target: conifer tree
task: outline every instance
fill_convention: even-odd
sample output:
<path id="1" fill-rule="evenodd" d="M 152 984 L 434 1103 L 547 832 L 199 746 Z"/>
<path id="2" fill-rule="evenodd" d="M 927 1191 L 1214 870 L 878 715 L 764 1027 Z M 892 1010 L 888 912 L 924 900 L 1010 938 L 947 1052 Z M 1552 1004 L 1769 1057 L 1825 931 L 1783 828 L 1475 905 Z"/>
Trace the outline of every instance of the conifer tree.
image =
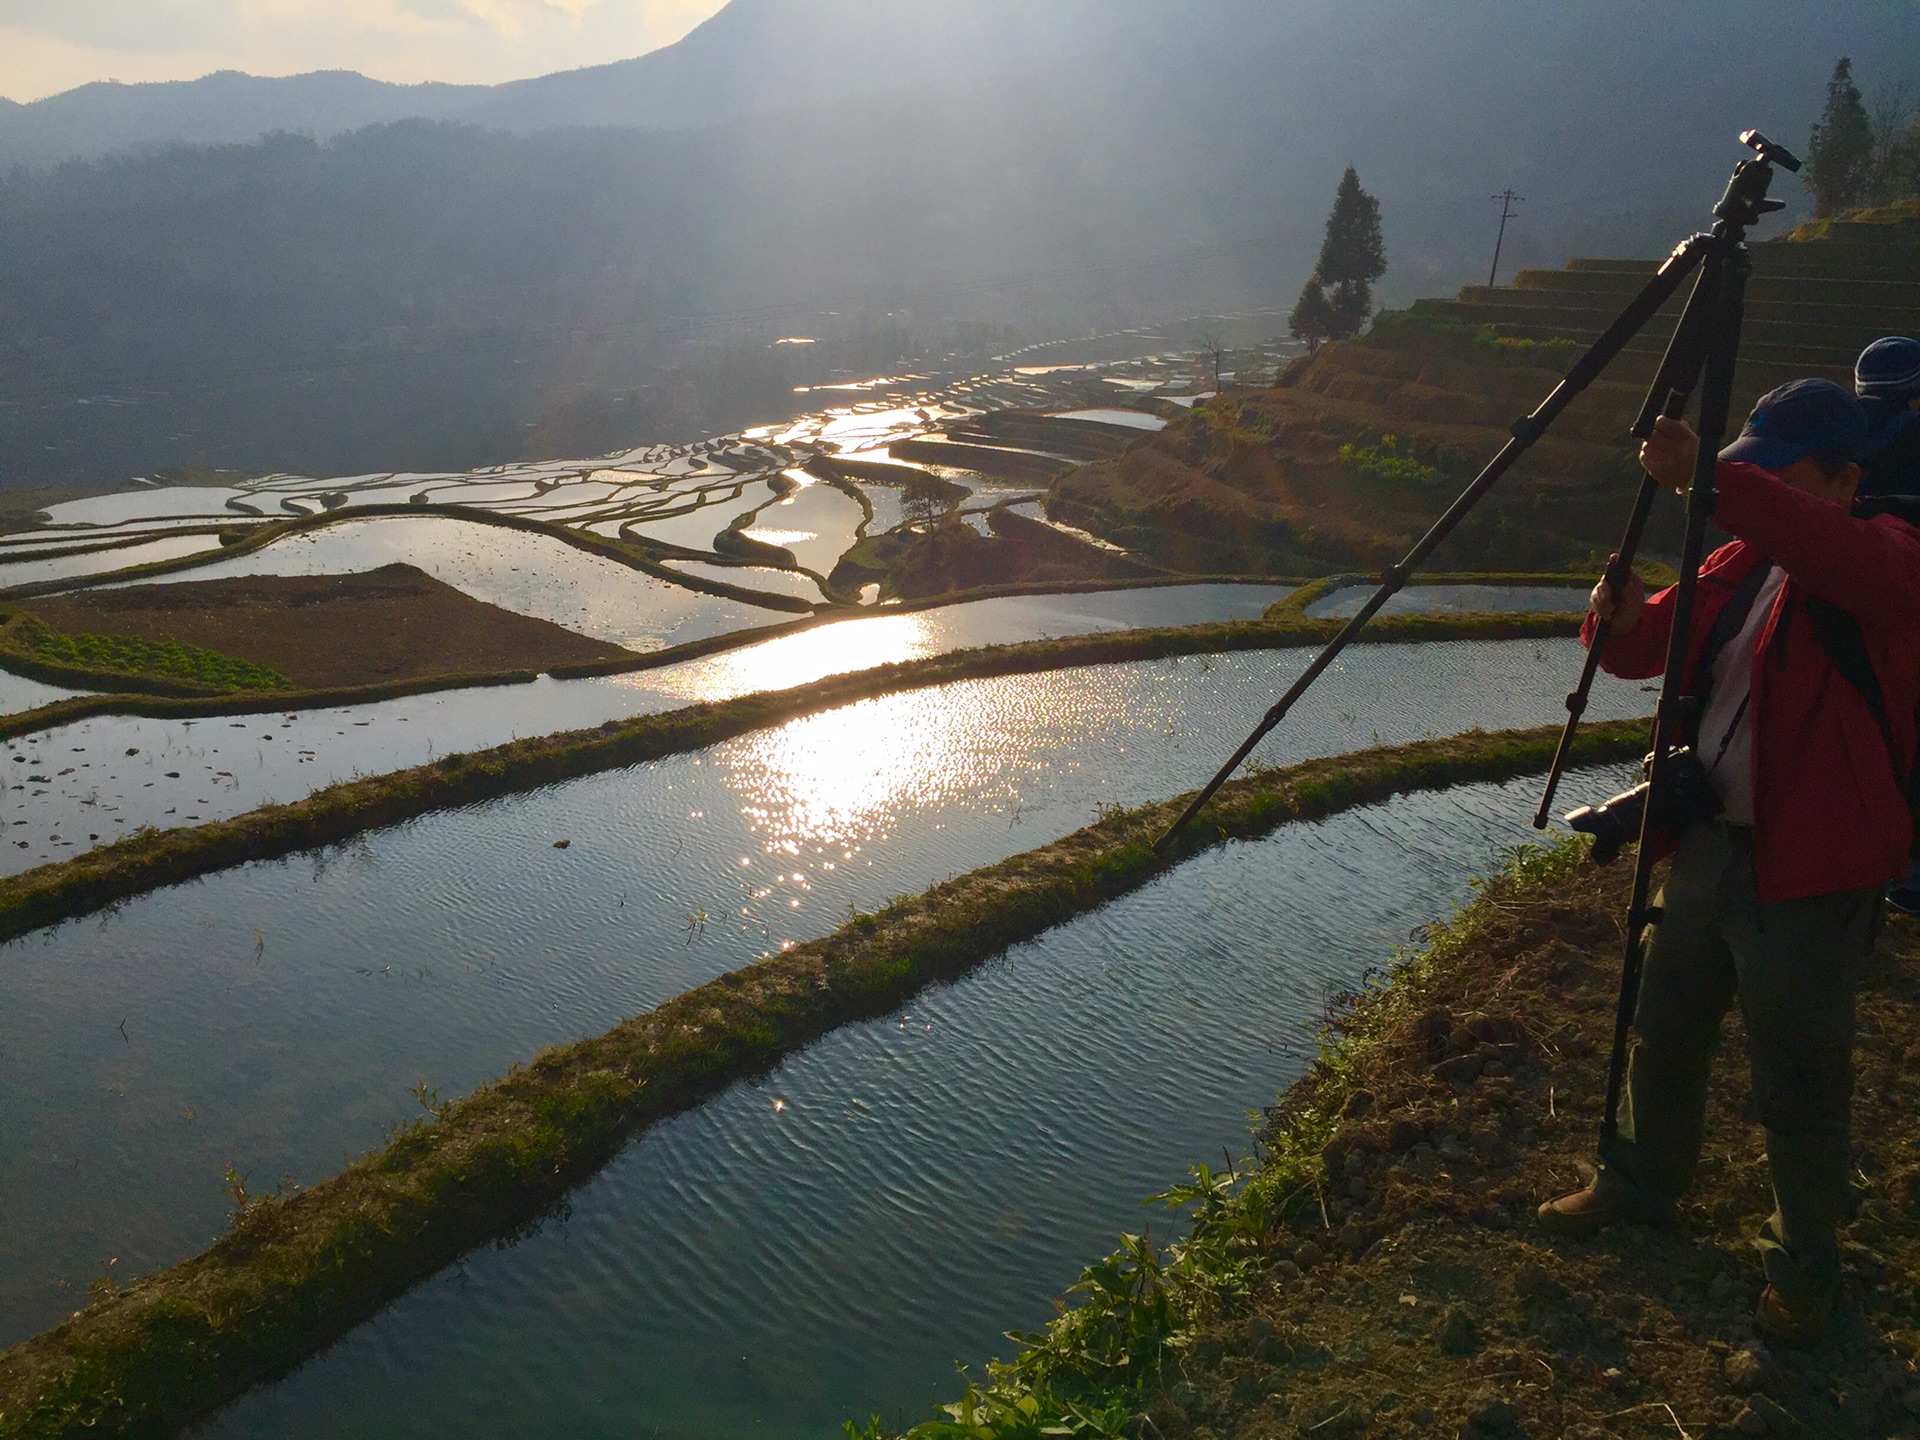
<path id="1" fill-rule="evenodd" d="M 1332 307 L 1324 290 L 1316 279 L 1309 277 L 1289 317 L 1289 328 L 1292 335 L 1307 344 L 1310 355 L 1315 354 L 1322 343 L 1332 334 L 1335 318 Z"/>
<path id="2" fill-rule="evenodd" d="M 1316 267 L 1289 321 L 1294 334 L 1316 351 L 1321 338 L 1344 339 L 1358 333 L 1372 314 L 1371 282 L 1381 277 L 1387 269 L 1378 200 L 1361 189 L 1355 168 L 1348 166 L 1339 184 Z"/>
<path id="3" fill-rule="evenodd" d="M 1850 57 L 1840 57 L 1828 82 L 1826 103 L 1820 121 L 1814 125 L 1809 140 L 1804 179 L 1813 197 L 1815 217 L 1827 217 L 1863 202 L 1873 178 L 1874 158 L 1873 129 L 1859 90 L 1853 81 Z"/>

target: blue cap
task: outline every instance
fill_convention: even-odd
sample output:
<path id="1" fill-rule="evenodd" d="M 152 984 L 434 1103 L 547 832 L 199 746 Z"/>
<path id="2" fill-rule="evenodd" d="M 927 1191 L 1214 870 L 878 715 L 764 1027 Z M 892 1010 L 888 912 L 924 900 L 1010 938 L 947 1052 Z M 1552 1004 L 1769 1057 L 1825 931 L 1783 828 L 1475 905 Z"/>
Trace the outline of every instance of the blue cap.
<path id="1" fill-rule="evenodd" d="M 1760 399 L 1737 439 L 1720 452 L 1720 459 L 1750 463 L 1766 470 L 1780 470 L 1817 451 L 1836 453 L 1856 461 L 1868 446 L 1870 425 L 1859 401 L 1838 384 L 1822 379 L 1802 379 L 1779 387 Z"/>
<path id="2" fill-rule="evenodd" d="M 1874 341 L 1859 355 L 1855 369 L 1855 391 L 1861 397 L 1887 398 L 1904 404 L 1920 393 L 1920 340 L 1902 336 L 1890 336 Z"/>

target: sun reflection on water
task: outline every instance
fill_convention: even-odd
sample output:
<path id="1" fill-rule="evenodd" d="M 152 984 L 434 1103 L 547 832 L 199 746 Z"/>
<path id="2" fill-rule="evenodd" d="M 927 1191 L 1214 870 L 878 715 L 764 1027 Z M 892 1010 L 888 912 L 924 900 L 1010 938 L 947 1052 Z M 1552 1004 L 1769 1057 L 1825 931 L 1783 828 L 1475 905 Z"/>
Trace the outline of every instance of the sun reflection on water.
<path id="1" fill-rule="evenodd" d="M 810 892 L 806 870 L 865 863 L 863 852 L 921 815 L 960 802 L 976 813 L 1000 813 L 1017 825 L 1026 784 L 1052 764 L 1051 752 L 1065 736 L 1100 726 L 1114 700 L 1098 687 L 1041 683 L 1014 692 L 982 682 L 962 682 L 933 691 L 893 694 L 801 719 L 729 744 L 718 756 L 750 827 L 782 874 L 773 882 L 777 890 L 749 897 L 757 902 L 773 898 L 784 911 L 800 909 Z"/>
<path id="2" fill-rule="evenodd" d="M 698 702 L 714 702 L 757 691 L 790 688 L 835 674 L 929 656 L 944 648 L 933 620 L 923 613 L 862 618 L 856 625 L 830 624 L 657 673 L 647 681 L 673 697 Z"/>

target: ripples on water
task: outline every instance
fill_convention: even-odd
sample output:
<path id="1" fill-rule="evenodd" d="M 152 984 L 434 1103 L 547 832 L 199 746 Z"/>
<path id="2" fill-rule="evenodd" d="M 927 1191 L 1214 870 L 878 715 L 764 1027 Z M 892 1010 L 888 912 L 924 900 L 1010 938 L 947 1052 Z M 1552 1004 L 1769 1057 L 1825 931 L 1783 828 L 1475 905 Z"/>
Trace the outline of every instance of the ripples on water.
<path id="1" fill-rule="evenodd" d="M 419 1081 L 457 1096 L 543 1047 L 592 1033 L 782 944 L 830 932 L 848 914 L 1073 831 L 1105 804 L 1155 801 L 1194 786 L 1250 727 L 1306 655 L 1287 652 L 1111 666 L 957 685 L 861 702 L 683 756 L 421 819 L 326 854 L 230 870 L 0 948 L 8 1001 L 0 1010 L 0 1214 L 0 1341 L 21 1336 L 60 1315 L 109 1254 L 134 1274 L 200 1250 L 224 1222 L 219 1176 L 230 1161 L 259 1185 L 320 1179 L 418 1111 L 406 1092 Z M 1555 709 L 1577 647 L 1510 643 L 1356 648 L 1257 753 L 1275 763 L 1469 727 L 1538 723 Z M 1608 680 L 1595 693 L 1596 717 L 1642 710 L 1637 690 Z"/>
<path id="2" fill-rule="evenodd" d="M 676 666 L 612 677 L 431 693 L 369 705 L 274 715 L 189 721 L 110 715 L 0 744 L 0 765 L 10 802 L 0 833 L 0 873 L 15 872 L 111 841 L 143 825 L 165 828 L 228 817 L 270 802 L 288 803 L 337 781 L 424 764 L 443 755 L 755 691 L 795 686 L 832 674 L 969 647 L 1135 626 L 1253 618 L 1288 591 L 1283 587 L 1210 585 L 1055 597 L 1005 597 L 904 614 L 863 616 Z M 0 699 L 35 705 L 71 692 L 0 676 Z M 787 618 L 756 611 L 762 622 Z"/>
<path id="3" fill-rule="evenodd" d="M 568 1216 L 507 1251 L 482 1251 L 407 1296 L 289 1379 L 245 1399 L 210 1427 L 214 1436 L 833 1436 L 841 1420 L 879 1413 L 894 1429 L 959 1391 L 952 1365 L 1007 1353 L 1006 1328 L 1038 1328 L 1080 1268 L 1148 1221 L 1164 1236 L 1174 1224 L 1139 1201 L 1180 1178 L 1191 1163 L 1245 1152 L 1249 1114 L 1299 1074 L 1322 1002 L 1403 945 L 1409 926 L 1450 911 L 1500 848 L 1525 840 L 1534 780 L 1415 796 L 1213 852 L 880 1021 L 835 1031 L 773 1072 L 647 1134 L 572 1197 Z M 1577 776 L 1574 788 L 1606 791 L 1625 771 Z"/>

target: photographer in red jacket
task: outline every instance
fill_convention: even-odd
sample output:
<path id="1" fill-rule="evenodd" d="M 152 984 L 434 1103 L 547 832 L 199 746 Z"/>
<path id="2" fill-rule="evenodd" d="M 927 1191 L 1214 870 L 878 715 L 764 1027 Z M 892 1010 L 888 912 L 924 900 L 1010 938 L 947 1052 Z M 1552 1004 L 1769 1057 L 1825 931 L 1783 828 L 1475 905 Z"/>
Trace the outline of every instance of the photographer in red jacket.
<path id="1" fill-rule="evenodd" d="M 1916 751 L 1915 714 L 1920 695 L 1920 531 L 1887 514 L 1864 519 L 1852 511 L 1869 424 L 1854 396 L 1829 382 L 1805 379 L 1766 395 L 1716 468 L 1716 523 L 1737 538 L 1704 562 L 1692 618 L 1686 692 L 1702 700 L 1692 741 L 1723 809 L 1715 819 L 1692 821 L 1680 836 L 1647 952 L 1619 1133 L 1592 1186 L 1541 1206 L 1541 1223 L 1558 1234 L 1585 1235 L 1618 1220 L 1661 1220 L 1689 1186 L 1702 1143 L 1709 1066 L 1729 1004 L 1739 1000 L 1750 1050 L 1755 1108 L 1765 1130 L 1776 1208 L 1759 1237 L 1767 1283 L 1755 1323 L 1772 1339 L 1801 1344 L 1824 1332 L 1841 1276 L 1835 1229 L 1851 1211 L 1849 1127 L 1855 983 L 1881 923 L 1884 885 L 1907 872 L 1912 825 L 1906 793 Z M 1594 590 L 1586 638 L 1601 615 L 1614 621 L 1601 664 L 1613 675 L 1642 679 L 1662 672 L 1673 621 L 1674 589 L 1647 598 L 1636 577 L 1617 596 L 1604 581 Z M 1649 474 L 1680 493 L 1689 486 L 1698 440 L 1684 424 L 1662 419 L 1640 456 Z"/>

